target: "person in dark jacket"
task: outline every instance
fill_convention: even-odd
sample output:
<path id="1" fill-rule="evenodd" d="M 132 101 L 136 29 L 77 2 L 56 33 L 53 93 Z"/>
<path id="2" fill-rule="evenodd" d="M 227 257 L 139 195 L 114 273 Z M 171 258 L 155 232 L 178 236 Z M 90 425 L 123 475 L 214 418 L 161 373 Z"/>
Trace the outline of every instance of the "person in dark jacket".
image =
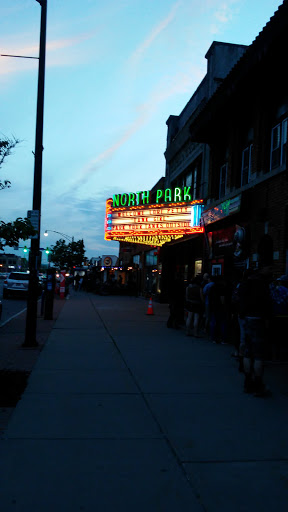
<path id="1" fill-rule="evenodd" d="M 184 283 L 183 279 L 180 274 L 177 274 L 175 279 L 171 282 L 170 295 L 169 306 L 170 312 L 169 317 L 167 323 L 167 328 L 173 328 L 178 329 L 183 322 L 184 316 L 184 296 L 185 292 Z"/>
<path id="2" fill-rule="evenodd" d="M 217 276 L 214 280 L 214 286 L 210 290 L 210 313 L 211 317 L 210 324 L 210 334 L 213 342 L 218 343 L 227 344 L 228 339 L 231 304 L 231 295 L 230 288 L 226 279 L 221 276 Z"/>
<path id="3" fill-rule="evenodd" d="M 195 337 L 200 337 L 200 331 L 199 333 L 200 324 L 200 320 L 202 316 L 203 312 L 203 303 L 201 297 L 201 278 L 197 276 L 191 280 L 186 289 L 185 298 L 185 307 L 187 311 L 186 328 L 186 335 L 191 335 Z"/>
<path id="4" fill-rule="evenodd" d="M 266 389 L 263 380 L 263 372 L 264 368 L 263 361 L 265 342 L 265 331 L 268 326 L 267 324 L 272 313 L 272 306 L 271 297 L 269 291 L 269 283 L 259 271 L 252 271 L 239 287 L 239 317 L 244 320 L 245 328 L 245 342 L 243 362 L 245 375 L 244 388 L 244 392 L 253 392 L 257 396 L 262 396 L 266 394 Z"/>

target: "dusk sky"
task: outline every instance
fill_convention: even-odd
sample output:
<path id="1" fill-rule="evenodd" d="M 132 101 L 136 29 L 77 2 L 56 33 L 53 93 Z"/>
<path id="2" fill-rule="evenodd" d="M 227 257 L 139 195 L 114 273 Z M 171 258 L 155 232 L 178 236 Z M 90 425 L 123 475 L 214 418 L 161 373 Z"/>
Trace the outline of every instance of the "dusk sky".
<path id="1" fill-rule="evenodd" d="M 213 41 L 250 45 L 282 2 L 278 0 L 107 0 L 48 0 L 44 124 L 41 238 L 39 246 L 53 245 L 61 237 L 51 231 L 48 238 L 42 235 L 46 229 L 61 232 L 77 240 L 83 238 L 88 258 L 118 253 L 119 243 L 104 241 L 105 200 L 115 193 L 149 190 L 165 173 L 166 122 L 169 115 L 179 115 L 207 72 L 205 55 Z M 5 162 L 0 172 L 1 180 L 10 179 L 12 188 L 0 191 L 0 220 L 7 222 L 26 215 L 32 207 L 38 67 L 38 60 L 0 57 L 0 136 L 14 136 L 22 141 Z M 36 0 L 0 0 L 0 53 L 38 57 L 41 6 Z M 5 252 L 16 252 L 7 246 Z"/>

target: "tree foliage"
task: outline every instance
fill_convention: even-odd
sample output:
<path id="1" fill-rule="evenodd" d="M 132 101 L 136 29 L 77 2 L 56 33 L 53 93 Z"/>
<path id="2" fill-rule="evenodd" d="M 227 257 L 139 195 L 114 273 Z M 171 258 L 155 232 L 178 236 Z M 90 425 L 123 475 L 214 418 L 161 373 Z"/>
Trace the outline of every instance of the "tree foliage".
<path id="1" fill-rule="evenodd" d="M 0 221 L 0 251 L 6 246 L 13 247 L 18 245 L 20 239 L 25 240 L 32 236 L 36 234 L 36 232 L 28 218 L 23 218 L 18 217 L 14 222 L 10 222 L 6 223 L 4 221 Z M 11 154 L 11 151 L 20 141 L 13 136 L 12 138 L 0 137 L 0 169 L 6 157 Z M 3 180 L 2 182 L 0 178 L 0 190 L 11 187 L 11 182 L 8 180 Z"/>
<path id="2" fill-rule="evenodd" d="M 5 246 L 13 247 L 18 245 L 20 239 L 25 240 L 32 236 L 36 234 L 36 232 L 28 218 L 18 218 L 13 222 L 6 223 L 0 220 L 0 248 L 2 251 Z"/>
<path id="3" fill-rule="evenodd" d="M 67 244 L 64 239 L 59 239 L 56 243 L 51 249 L 51 260 L 53 263 L 61 268 L 71 268 L 74 266 L 81 266 L 84 260 L 85 251 L 84 244 L 83 240 L 74 241 Z"/>
<path id="4" fill-rule="evenodd" d="M 6 157 L 11 154 L 11 151 L 20 141 L 13 136 L 11 139 L 10 139 L 6 137 L 0 137 L 0 169 Z M 8 180 L 1 181 L 1 178 L 0 181 L 0 190 L 5 188 L 9 188 L 11 186 L 11 182 Z"/>

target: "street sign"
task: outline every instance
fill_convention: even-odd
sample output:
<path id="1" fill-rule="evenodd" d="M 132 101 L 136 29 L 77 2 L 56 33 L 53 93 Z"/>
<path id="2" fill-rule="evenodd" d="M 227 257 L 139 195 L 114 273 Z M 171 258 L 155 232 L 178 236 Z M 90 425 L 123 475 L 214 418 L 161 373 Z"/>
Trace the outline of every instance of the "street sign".
<path id="1" fill-rule="evenodd" d="M 65 298 L 65 271 L 61 271 L 60 276 L 60 298 L 63 299 Z"/>
<path id="2" fill-rule="evenodd" d="M 107 256 L 104 258 L 104 262 L 103 262 L 105 267 L 111 267 L 112 265 L 112 261 L 111 257 Z"/>
<path id="3" fill-rule="evenodd" d="M 38 238 L 39 224 L 39 210 L 29 210 L 27 213 L 27 217 L 30 221 L 33 227 L 37 232 L 37 234 L 28 238 L 32 239 L 36 239 Z"/>

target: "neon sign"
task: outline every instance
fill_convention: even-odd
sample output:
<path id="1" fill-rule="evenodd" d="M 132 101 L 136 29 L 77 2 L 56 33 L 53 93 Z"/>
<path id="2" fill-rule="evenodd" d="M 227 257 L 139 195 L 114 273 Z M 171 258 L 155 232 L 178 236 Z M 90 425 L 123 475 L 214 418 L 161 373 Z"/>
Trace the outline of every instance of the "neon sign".
<path id="1" fill-rule="evenodd" d="M 200 224 L 201 215 L 204 207 L 203 200 L 197 200 L 191 201 L 190 188 L 185 186 L 183 190 L 179 188 L 162 190 L 156 191 L 156 204 L 149 204 L 146 202 L 150 200 L 150 193 L 146 191 L 138 192 L 135 194 L 119 194 L 106 201 L 105 234 L 105 239 L 160 246 L 169 241 L 191 234 L 201 233 L 205 230 Z M 190 197 L 190 201 L 179 201 L 184 198 Z M 160 202 L 161 197 L 164 202 Z M 135 204 L 140 202 L 143 204 Z"/>
<path id="2" fill-rule="evenodd" d="M 202 213 L 202 218 L 206 226 L 212 223 L 220 220 L 228 216 L 240 211 L 241 201 L 241 194 L 233 198 L 229 199 L 210 209 Z"/>
<path id="3" fill-rule="evenodd" d="M 113 195 L 113 207 L 129 207 L 133 206 L 146 205 L 150 204 L 151 200 L 151 191 L 139 191 L 135 193 L 129 193 L 117 194 Z M 166 190 L 158 189 L 156 192 L 156 204 L 162 203 L 183 202 L 187 202 L 192 201 L 192 197 L 190 193 L 191 187 L 189 186 L 182 189 L 177 187 L 173 189 L 169 188 L 165 189 Z"/>

